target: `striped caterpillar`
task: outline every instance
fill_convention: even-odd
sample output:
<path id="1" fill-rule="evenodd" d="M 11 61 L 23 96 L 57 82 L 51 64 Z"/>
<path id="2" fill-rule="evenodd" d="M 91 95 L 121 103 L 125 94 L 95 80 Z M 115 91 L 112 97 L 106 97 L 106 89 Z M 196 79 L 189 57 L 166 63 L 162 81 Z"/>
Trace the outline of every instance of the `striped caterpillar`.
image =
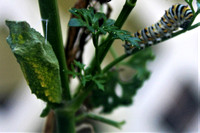
<path id="1" fill-rule="evenodd" d="M 179 27 L 185 29 L 187 28 L 191 21 L 193 16 L 193 12 L 192 11 L 189 7 L 188 5 L 176 4 L 165 11 L 165 13 L 158 22 L 150 26 L 138 31 L 134 34 L 131 36 L 139 38 L 141 40 L 137 43 L 139 44 L 139 48 L 145 48 L 145 46 L 149 46 L 154 44 L 156 42 L 160 42 L 163 38 L 167 38 L 171 37 L 172 32 L 178 29 Z M 124 46 L 127 54 L 131 54 L 134 49 L 138 47 L 131 45 L 133 44 L 126 43 Z"/>

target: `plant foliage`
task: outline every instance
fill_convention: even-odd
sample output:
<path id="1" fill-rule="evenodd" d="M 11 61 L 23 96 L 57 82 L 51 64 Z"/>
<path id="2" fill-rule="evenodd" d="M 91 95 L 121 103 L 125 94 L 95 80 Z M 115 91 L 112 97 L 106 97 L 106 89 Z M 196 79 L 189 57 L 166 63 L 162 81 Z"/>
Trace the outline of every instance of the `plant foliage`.
<path id="1" fill-rule="evenodd" d="M 93 34 L 108 34 L 106 33 L 112 34 L 112 38 L 115 39 L 121 39 L 122 41 L 126 41 L 133 45 L 138 46 L 136 42 L 140 40 L 139 39 L 131 36 L 130 32 L 126 31 L 127 30 L 122 30 L 115 26 L 115 21 L 111 19 L 107 19 L 105 14 L 99 12 L 95 13 L 93 8 L 91 7 L 87 9 L 79 9 L 73 8 L 70 10 L 69 10 L 72 14 L 76 16 L 78 18 L 73 18 L 69 21 L 68 25 L 72 27 L 85 27 Z"/>
<path id="2" fill-rule="evenodd" d="M 80 69 L 80 72 L 77 72 L 74 67 L 75 66 L 71 65 L 72 71 L 69 71 L 69 75 L 70 74 L 74 77 L 72 78 L 79 77 L 80 80 L 82 85 L 85 86 L 86 84 L 86 82 L 91 81 L 93 81 L 97 86 L 100 90 L 104 90 L 104 85 L 103 87 L 104 79 L 103 81 L 104 75 L 102 74 L 97 74 L 93 76 L 90 74 L 89 75 L 86 71 L 88 70 L 85 70 L 85 65 L 81 63 L 74 60 L 74 65 Z"/>
<path id="3" fill-rule="evenodd" d="M 121 106 L 129 105 L 132 103 L 132 99 L 135 94 L 136 94 L 137 90 L 141 87 L 145 80 L 149 79 L 150 74 L 149 70 L 147 70 L 146 66 L 147 62 L 153 60 L 154 56 L 151 50 L 151 49 L 148 48 L 131 57 L 127 62 L 126 62 L 122 64 L 135 70 L 136 72 L 128 82 L 125 82 L 120 79 L 119 75 L 120 71 L 116 70 L 109 71 L 107 74 L 105 81 L 106 81 L 104 85 L 105 87 L 104 92 L 97 90 L 97 89 L 93 91 L 91 96 L 88 99 L 89 107 L 92 108 L 96 108 L 101 106 L 103 107 L 102 112 L 105 113 L 109 113 L 115 109 L 116 107 Z M 119 96 L 116 94 L 116 88 L 117 84 L 119 84 L 122 90 L 122 94 L 123 95 Z"/>

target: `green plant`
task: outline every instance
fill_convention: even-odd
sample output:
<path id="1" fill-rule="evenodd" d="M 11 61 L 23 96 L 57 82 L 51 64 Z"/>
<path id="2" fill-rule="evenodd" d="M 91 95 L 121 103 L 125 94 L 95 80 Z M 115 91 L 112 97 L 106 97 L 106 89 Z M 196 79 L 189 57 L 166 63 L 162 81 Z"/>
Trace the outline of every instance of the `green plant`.
<path id="1" fill-rule="evenodd" d="M 75 60 L 69 69 L 67 66 L 62 39 L 58 9 L 56 0 L 39 0 L 40 10 L 42 18 L 48 20 L 48 30 L 46 33 L 46 23 L 43 23 L 44 34 L 48 35 L 47 40 L 36 31 L 33 29 L 25 22 L 5 21 L 10 30 L 10 35 L 7 40 L 20 65 L 26 79 L 33 93 L 39 98 L 46 102 L 47 106 L 44 110 L 41 115 L 43 117 L 47 116 L 51 109 L 55 113 L 56 121 L 56 132 L 65 132 L 74 133 L 76 123 L 87 118 L 103 122 L 110 125 L 120 128 L 125 122 L 116 122 L 88 112 L 83 112 L 77 116 L 76 112 L 84 105 L 91 109 L 101 106 L 103 107 L 102 112 L 105 113 L 109 113 L 119 106 L 126 105 L 131 105 L 133 97 L 136 93 L 138 89 L 142 86 L 143 82 L 149 78 L 150 74 L 146 67 L 146 62 L 155 59 L 151 49 L 147 48 L 145 50 L 139 49 L 134 49 L 131 54 L 124 54 L 118 57 L 112 50 L 115 59 L 102 69 L 100 66 L 115 39 L 119 39 L 128 42 L 137 48 L 138 44 L 138 39 L 131 36 L 129 32 L 121 29 L 129 14 L 136 4 L 136 0 L 127 0 L 117 20 L 108 19 L 104 13 L 96 12 L 93 7 L 85 9 L 79 9 L 73 8 L 69 11 L 76 17 L 71 19 L 69 22 L 69 26 L 74 27 L 83 27 L 88 30 L 92 37 L 93 44 L 95 48 L 95 55 L 89 67 L 85 68 L 85 65 Z M 198 27 L 200 23 L 192 25 L 193 21 L 200 12 L 199 1 L 197 1 L 198 9 L 195 13 L 192 3 L 193 0 L 185 0 L 190 6 L 194 15 L 190 26 L 186 29 L 178 31 L 172 34 L 172 38 L 194 28 Z M 136 71 L 130 81 L 124 82 L 119 78 L 120 68 L 122 66 L 126 66 Z M 69 79 L 70 76 L 79 78 L 81 84 L 77 87 L 75 95 L 71 95 L 69 84 L 70 80 Z M 122 87 L 123 93 L 120 97 L 116 95 L 115 88 L 118 83 Z M 102 35 L 106 36 L 105 40 L 99 40 Z M 123 61 L 126 57 L 131 57 L 127 60 Z M 115 65 L 116 69 L 111 70 Z M 87 103 L 84 103 L 85 99 L 87 99 Z"/>

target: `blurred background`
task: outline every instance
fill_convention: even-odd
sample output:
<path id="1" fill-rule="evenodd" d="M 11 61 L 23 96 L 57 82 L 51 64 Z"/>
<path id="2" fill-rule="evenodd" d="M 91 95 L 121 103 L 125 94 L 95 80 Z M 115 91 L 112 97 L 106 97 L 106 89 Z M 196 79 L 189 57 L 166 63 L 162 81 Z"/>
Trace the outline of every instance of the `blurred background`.
<path id="1" fill-rule="evenodd" d="M 101 127 L 100 132 L 179 132 L 191 132 L 195 133 L 200 132 L 200 123 L 197 122 L 200 120 L 199 101 L 200 94 L 199 87 L 200 80 L 198 68 L 199 47 L 199 28 L 196 29 L 164 42 L 152 47 L 156 56 L 155 60 L 148 64 L 148 68 L 152 73 L 150 79 L 146 81 L 141 89 L 139 90 L 134 98 L 134 104 L 128 107 L 121 107 L 117 109 L 111 114 L 105 116 L 119 121 L 123 120 L 127 121 L 121 130 L 102 124 Z M 45 119 L 39 117 L 40 114 L 45 105 L 41 100 L 37 99 L 35 95 L 32 94 L 27 85 L 19 66 L 6 41 L 6 38 L 9 34 L 8 29 L 5 24 L 5 20 L 11 20 L 26 21 L 34 28 L 42 34 L 41 20 L 37 0 L 0 0 L 0 84 L 0 132 L 40 132 L 43 130 Z M 178 3 L 184 3 L 184 0 L 153 0 L 149 1 L 145 0 L 138 0 L 136 6 L 123 27 L 123 29 L 129 30 L 131 32 L 135 32 L 143 27 L 148 26 L 157 22 L 167 9 L 172 5 Z M 76 0 L 58 0 L 59 5 L 63 37 L 63 41 L 66 42 L 67 25 L 70 15 L 68 11 L 74 4 Z M 111 16 L 112 19 L 116 19 L 125 0 L 118 1 L 113 0 L 109 3 L 113 10 Z M 93 51 L 93 46 L 88 43 L 84 57 L 84 62 L 87 64 L 92 57 L 91 55 L 91 51 Z M 120 55 L 125 51 L 121 45 L 122 42 L 116 40 L 114 47 Z M 112 60 L 111 54 L 108 54 L 105 63 L 106 64 Z M 194 6 L 196 10 L 196 0 L 194 0 Z M 198 18 L 194 23 L 198 22 L 200 19 Z"/>

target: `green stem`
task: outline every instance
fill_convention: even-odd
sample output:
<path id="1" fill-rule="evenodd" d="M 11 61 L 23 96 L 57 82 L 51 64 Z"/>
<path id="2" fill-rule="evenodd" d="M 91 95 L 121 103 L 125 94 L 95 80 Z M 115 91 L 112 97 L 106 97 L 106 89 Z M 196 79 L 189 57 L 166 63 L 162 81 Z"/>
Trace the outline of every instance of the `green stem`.
<path id="1" fill-rule="evenodd" d="M 76 112 L 80 107 L 85 99 L 89 94 L 90 92 L 93 88 L 91 88 L 95 85 L 94 84 L 91 80 L 90 82 L 86 83 L 84 90 L 83 89 L 83 88 L 78 89 L 80 90 L 78 94 L 68 103 L 67 102 L 66 108 L 67 110 Z"/>
<path id="2" fill-rule="evenodd" d="M 74 112 L 69 112 L 65 110 L 61 109 L 57 109 L 55 110 L 56 124 L 56 133 L 75 133 L 75 116 Z"/>
<path id="3" fill-rule="evenodd" d="M 121 29 L 121 28 L 129 15 L 132 10 L 135 6 L 137 0 L 126 0 L 126 2 L 124 6 L 123 7 L 123 8 L 120 13 L 115 23 L 115 27 L 116 26 Z"/>
<path id="4" fill-rule="evenodd" d="M 94 68 L 97 68 L 97 71 L 100 71 L 99 56 L 98 58 L 99 52 L 98 43 L 99 35 L 97 34 L 93 34 L 92 37 L 93 43 L 95 47 L 95 63 L 96 61 L 95 65 L 96 67 Z"/>
<path id="5" fill-rule="evenodd" d="M 200 12 L 200 10 L 197 10 L 196 14 L 195 12 L 194 14 L 191 21 L 189 26 L 188 27 L 190 28 L 195 19 Z"/>
<path id="6" fill-rule="evenodd" d="M 111 45 L 110 49 L 109 49 L 111 54 L 114 59 L 116 59 L 118 57 L 116 52 L 112 46 Z"/>
<path id="7" fill-rule="evenodd" d="M 83 120 L 87 118 L 102 122 L 115 127 L 117 128 L 121 128 L 122 125 L 125 124 L 125 121 L 119 122 L 114 121 L 100 116 L 98 115 L 93 114 L 89 113 L 85 113 L 83 114 L 79 115 L 81 116 L 76 117 L 76 122 L 82 121 Z"/>
<path id="8" fill-rule="evenodd" d="M 191 2 L 190 7 L 193 13 L 195 13 L 195 11 Z"/>
<path id="9" fill-rule="evenodd" d="M 132 55 L 133 55 L 138 52 L 142 50 L 140 49 L 134 49 L 132 53 L 133 54 L 124 54 L 117 58 L 109 64 L 103 69 L 103 73 L 104 73 L 111 69 L 112 67 L 120 62 L 126 58 Z M 193 29 L 198 27 L 199 25 L 200 27 L 200 22 L 191 26 L 187 29 L 181 30 L 177 32 L 173 33 L 171 38 L 166 38 L 161 41 L 162 42 L 175 37 L 187 31 L 189 31 Z M 155 45 L 161 42 L 158 42 L 153 45 Z M 146 48 L 149 47 L 151 46 L 146 46 Z"/>
<path id="10" fill-rule="evenodd" d="M 115 23 L 115 27 L 116 26 L 119 28 L 121 28 L 129 15 L 132 10 L 135 6 L 136 2 L 136 0 L 126 0 L 126 2 L 121 11 Z M 100 63 L 102 62 L 108 51 L 114 41 L 114 38 L 113 40 L 112 35 L 109 35 L 106 39 L 99 47 L 99 59 Z"/>
<path id="11" fill-rule="evenodd" d="M 38 0 L 42 19 L 48 20 L 48 22 L 47 33 L 46 32 L 46 25 L 47 24 L 43 23 L 43 30 L 45 34 L 47 34 L 47 38 L 47 39 L 52 46 L 53 49 L 56 55 L 59 62 L 60 70 L 61 80 L 63 91 L 63 100 L 70 100 L 71 98 L 69 86 L 69 82 L 67 73 L 68 71 L 66 64 L 66 61 L 64 52 L 63 41 L 61 31 L 60 21 L 58 9 L 56 0 Z"/>
<path id="12" fill-rule="evenodd" d="M 109 64 L 103 69 L 103 73 L 107 72 L 108 70 L 112 68 L 112 67 L 120 62 L 124 59 L 130 55 L 128 54 L 123 54 L 123 55 L 117 58 Z"/>

